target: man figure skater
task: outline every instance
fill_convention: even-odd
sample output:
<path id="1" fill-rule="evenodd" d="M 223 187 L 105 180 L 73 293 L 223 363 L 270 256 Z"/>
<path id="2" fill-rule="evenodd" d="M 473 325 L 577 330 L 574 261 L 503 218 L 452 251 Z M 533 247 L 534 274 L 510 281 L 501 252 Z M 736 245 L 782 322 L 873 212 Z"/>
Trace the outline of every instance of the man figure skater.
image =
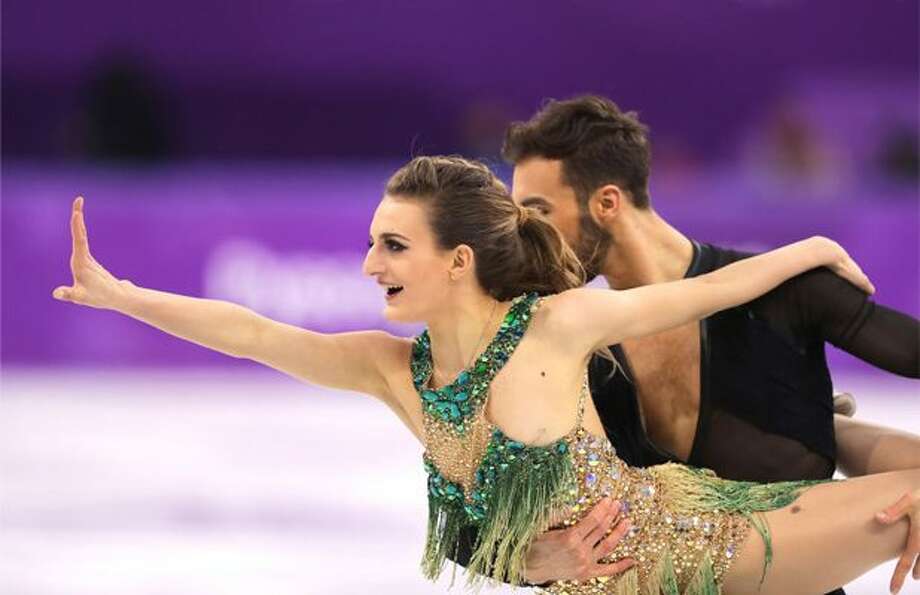
<path id="1" fill-rule="evenodd" d="M 825 269 L 803 274 L 756 301 L 688 326 L 611 347 L 624 373 L 614 373 L 612 363 L 597 357 L 592 363 L 592 395 L 609 437 L 628 464 L 647 466 L 673 460 L 711 469 L 724 478 L 763 481 L 829 478 L 837 467 L 850 476 L 918 466 L 920 438 L 833 414 L 831 381 L 823 350 L 826 341 L 884 370 L 914 378 L 920 376 L 920 324 L 912 317 L 873 303 L 865 294 Z M 648 183 L 650 152 L 646 129 L 633 114 L 621 112 L 613 102 L 600 97 L 587 96 L 548 104 L 528 122 L 513 124 L 507 131 L 503 155 L 514 166 L 513 195 L 518 204 L 539 210 L 554 222 L 585 264 L 589 278 L 601 274 L 615 290 L 703 274 L 748 255 L 691 240 L 661 218 L 650 205 Z M 535 582 L 615 574 L 629 565 L 628 561 L 608 566 L 596 563 L 617 545 L 621 530 L 598 543 L 595 528 L 609 526 L 616 520 L 616 506 L 603 502 L 580 524 L 568 529 L 547 532 L 533 544 L 528 563 L 528 580 Z M 912 565 L 915 579 L 920 577 L 920 508 L 917 494 L 900 499 L 877 520 L 894 523 L 906 515 L 912 520 L 911 536 L 892 580 L 892 588 L 900 586 Z"/>

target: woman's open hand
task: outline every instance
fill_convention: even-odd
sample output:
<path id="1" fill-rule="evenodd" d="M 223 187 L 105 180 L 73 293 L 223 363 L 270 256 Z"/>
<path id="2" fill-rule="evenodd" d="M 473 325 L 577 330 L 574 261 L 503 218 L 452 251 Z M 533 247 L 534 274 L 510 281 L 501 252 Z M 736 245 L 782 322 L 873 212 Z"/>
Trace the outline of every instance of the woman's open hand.
<path id="1" fill-rule="evenodd" d="M 850 256 L 842 246 L 836 242 L 827 238 L 821 236 L 812 239 L 826 246 L 829 256 L 826 266 L 837 275 L 845 279 L 863 291 L 871 295 L 875 293 L 875 288 L 867 276 L 860 267 Z"/>
<path id="2" fill-rule="evenodd" d="M 90 253 L 86 228 L 83 215 L 83 197 L 78 197 L 74 200 L 70 223 L 72 238 L 72 253 L 70 263 L 73 279 L 72 286 L 60 286 L 54 289 L 52 294 L 55 299 L 97 308 L 112 308 L 123 291 L 122 283 L 112 275 L 94 259 Z"/>

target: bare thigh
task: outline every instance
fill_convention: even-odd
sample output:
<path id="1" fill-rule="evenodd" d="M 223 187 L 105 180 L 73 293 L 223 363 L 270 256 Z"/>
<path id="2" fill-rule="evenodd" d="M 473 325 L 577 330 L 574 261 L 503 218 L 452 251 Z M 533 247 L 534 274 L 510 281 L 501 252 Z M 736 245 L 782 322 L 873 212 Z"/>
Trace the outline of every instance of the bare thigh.
<path id="1" fill-rule="evenodd" d="M 752 530 L 724 582 L 724 593 L 734 595 L 757 593 L 761 595 L 813 595 L 827 592 L 844 585 L 876 566 L 899 555 L 906 544 L 909 523 L 906 519 L 893 525 L 882 525 L 874 519 L 875 514 L 894 502 L 905 493 L 920 489 L 920 468 L 851 479 L 810 488 L 790 506 L 764 514 L 772 535 L 773 559 L 761 586 L 765 547 L 758 534 Z"/>

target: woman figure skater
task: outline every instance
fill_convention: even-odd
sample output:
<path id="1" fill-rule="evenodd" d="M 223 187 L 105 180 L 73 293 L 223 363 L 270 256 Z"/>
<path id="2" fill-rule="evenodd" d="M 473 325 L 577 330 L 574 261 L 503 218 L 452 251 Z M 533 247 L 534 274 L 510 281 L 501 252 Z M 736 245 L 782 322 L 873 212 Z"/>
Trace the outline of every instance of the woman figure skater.
<path id="1" fill-rule="evenodd" d="M 632 560 L 632 567 L 616 577 L 552 583 L 548 593 L 681 594 L 810 594 L 830 591 L 900 553 L 907 535 L 907 520 L 883 526 L 874 523 L 874 513 L 903 493 L 920 489 L 920 469 L 828 483 L 800 482 L 761 484 L 721 480 L 709 471 L 674 464 L 638 469 L 624 465 L 607 439 L 586 388 L 586 366 L 591 354 L 623 340 L 681 325 L 758 297 L 792 276 L 824 265 L 868 292 L 875 290 L 860 269 L 836 243 L 818 236 L 731 265 L 700 277 L 622 291 L 581 289 L 581 265 L 553 227 L 534 212 L 516 207 L 503 184 L 483 165 L 456 157 L 417 157 L 394 174 L 373 217 L 364 272 L 376 280 L 385 296 L 384 316 L 393 321 L 423 321 L 428 329 L 412 341 L 377 331 L 321 334 L 273 321 L 235 304 L 154 291 L 111 276 L 90 254 L 81 198 L 75 200 L 71 220 L 73 285 L 55 288 L 54 298 L 122 313 L 179 337 L 232 356 L 254 360 L 309 383 L 370 394 L 385 403 L 423 444 L 428 477 L 429 525 L 422 567 L 434 579 L 458 545 L 460 528 L 475 524 L 479 534 L 467 571 L 472 585 L 492 579 L 521 584 L 530 540 L 548 528 L 571 525 L 602 498 L 617 500 L 628 531 L 606 561 Z M 600 545 L 616 536 L 607 530 L 591 537 Z"/>

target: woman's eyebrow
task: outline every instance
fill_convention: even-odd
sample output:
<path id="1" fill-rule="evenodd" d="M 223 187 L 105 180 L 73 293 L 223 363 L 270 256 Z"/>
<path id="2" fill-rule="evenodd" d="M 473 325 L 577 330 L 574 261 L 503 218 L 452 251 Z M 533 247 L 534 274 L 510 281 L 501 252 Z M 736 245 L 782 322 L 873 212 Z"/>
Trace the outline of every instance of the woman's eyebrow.
<path id="1" fill-rule="evenodd" d="M 404 241 L 409 242 L 409 238 L 393 232 L 385 232 L 380 234 L 380 238 L 384 240 L 393 239 L 400 239 Z"/>

